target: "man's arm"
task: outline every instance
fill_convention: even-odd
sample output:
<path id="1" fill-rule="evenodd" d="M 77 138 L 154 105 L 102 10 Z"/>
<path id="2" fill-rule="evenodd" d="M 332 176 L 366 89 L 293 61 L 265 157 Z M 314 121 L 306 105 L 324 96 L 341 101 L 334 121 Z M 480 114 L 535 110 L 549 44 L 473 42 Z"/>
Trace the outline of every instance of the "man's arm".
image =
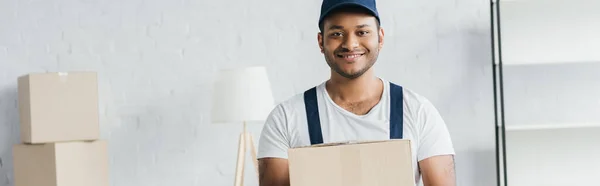
<path id="1" fill-rule="evenodd" d="M 419 162 L 419 168 L 421 172 L 424 186 L 455 186 L 456 184 L 455 166 L 454 161 L 454 155 L 440 155 L 438 156 L 434 156 L 423 160 Z"/>
<path id="2" fill-rule="evenodd" d="M 281 158 L 263 158 L 259 160 L 259 186 L 290 186 L 289 177 L 288 160 Z"/>
<path id="3" fill-rule="evenodd" d="M 259 142 L 258 154 L 259 174 L 259 186 L 290 186 L 289 180 L 287 152 L 290 147 L 290 139 L 287 128 L 287 117 L 283 105 L 278 105 L 269 115 L 263 128 Z"/>
<path id="4" fill-rule="evenodd" d="M 419 110 L 418 117 L 422 125 L 420 128 L 419 137 L 418 158 L 419 162 L 418 165 L 423 181 L 424 186 L 456 186 L 456 181 L 454 155 L 455 154 L 450 134 L 442 117 L 432 103 L 426 100 Z"/>

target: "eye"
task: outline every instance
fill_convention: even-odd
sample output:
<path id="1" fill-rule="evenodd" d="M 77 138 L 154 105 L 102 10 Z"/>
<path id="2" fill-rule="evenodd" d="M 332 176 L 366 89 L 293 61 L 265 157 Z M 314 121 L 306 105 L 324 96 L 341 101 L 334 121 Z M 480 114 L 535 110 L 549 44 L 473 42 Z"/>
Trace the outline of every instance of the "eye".
<path id="1" fill-rule="evenodd" d="M 366 35 L 370 32 L 366 31 L 360 31 L 359 30 L 358 35 L 362 35 L 360 36 L 365 35 Z"/>
<path id="2" fill-rule="evenodd" d="M 335 33 L 331 33 L 330 36 L 337 37 L 342 36 L 342 33 L 340 32 L 333 32 Z"/>

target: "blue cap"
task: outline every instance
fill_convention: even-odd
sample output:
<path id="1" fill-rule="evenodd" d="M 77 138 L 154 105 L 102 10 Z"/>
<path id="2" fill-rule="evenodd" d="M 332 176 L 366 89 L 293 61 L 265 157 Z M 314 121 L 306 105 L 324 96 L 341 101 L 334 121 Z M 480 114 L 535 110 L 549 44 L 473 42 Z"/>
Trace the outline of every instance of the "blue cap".
<path id="1" fill-rule="evenodd" d="M 323 0 L 321 7 L 321 11 L 318 24 L 321 25 L 322 22 L 325 17 L 334 10 L 342 7 L 351 6 L 363 8 L 373 15 L 379 22 L 380 20 L 379 15 L 376 7 L 376 3 L 375 0 Z"/>

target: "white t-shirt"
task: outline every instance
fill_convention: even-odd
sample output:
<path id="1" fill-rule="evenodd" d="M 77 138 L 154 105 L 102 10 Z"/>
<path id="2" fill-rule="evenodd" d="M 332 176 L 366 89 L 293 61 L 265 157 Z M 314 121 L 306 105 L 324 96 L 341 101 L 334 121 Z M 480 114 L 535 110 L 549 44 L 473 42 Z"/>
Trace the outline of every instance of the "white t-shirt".
<path id="1" fill-rule="evenodd" d="M 380 102 L 365 115 L 357 115 L 346 110 L 333 102 L 325 88 L 325 81 L 317 86 L 317 93 L 318 107 L 322 133 L 323 143 L 362 140 L 384 140 L 389 139 L 390 86 L 388 81 L 380 78 L 384 84 L 384 91 Z M 418 186 L 422 182 L 417 162 L 432 156 L 451 154 L 455 153 L 451 139 L 445 123 L 434 106 L 425 98 L 408 89 L 403 87 L 403 139 L 410 139 L 412 146 L 412 154 L 415 177 L 415 182 Z M 311 145 L 308 129 L 303 92 L 277 105 L 269 115 L 263 128 L 258 147 L 258 158 L 268 157 L 287 158 L 289 148 Z"/>

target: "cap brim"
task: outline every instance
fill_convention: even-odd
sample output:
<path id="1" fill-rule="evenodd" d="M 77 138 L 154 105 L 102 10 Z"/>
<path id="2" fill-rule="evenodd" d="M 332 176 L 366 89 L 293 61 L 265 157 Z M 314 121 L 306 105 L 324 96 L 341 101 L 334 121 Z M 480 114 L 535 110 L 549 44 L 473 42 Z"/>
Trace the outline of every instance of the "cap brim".
<path id="1" fill-rule="evenodd" d="M 331 7 L 325 11 L 324 12 L 319 19 L 319 24 L 321 24 L 324 18 L 328 16 L 331 12 L 337 9 L 345 7 L 357 7 L 362 8 L 368 11 L 368 12 L 379 20 L 379 17 L 376 11 L 370 8 L 359 3 L 351 2 L 344 2 L 346 3 L 341 3 Z"/>

